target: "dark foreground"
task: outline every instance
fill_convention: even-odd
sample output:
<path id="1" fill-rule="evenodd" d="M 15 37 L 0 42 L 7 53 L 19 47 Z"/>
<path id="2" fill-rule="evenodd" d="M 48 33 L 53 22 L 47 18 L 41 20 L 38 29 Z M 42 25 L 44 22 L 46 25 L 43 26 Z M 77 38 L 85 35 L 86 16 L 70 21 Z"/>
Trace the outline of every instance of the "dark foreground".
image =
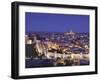
<path id="1" fill-rule="evenodd" d="M 89 61 L 83 60 L 79 60 L 81 61 L 74 63 L 76 62 L 65 60 L 63 63 L 62 61 L 58 59 L 58 61 L 56 61 L 52 59 L 27 59 L 25 60 L 26 62 L 26 66 L 24 67 L 29 68 L 33 68 L 46 67 L 50 67 L 63 66 L 73 66 L 77 65 L 75 66 L 85 65 L 89 65 Z"/>

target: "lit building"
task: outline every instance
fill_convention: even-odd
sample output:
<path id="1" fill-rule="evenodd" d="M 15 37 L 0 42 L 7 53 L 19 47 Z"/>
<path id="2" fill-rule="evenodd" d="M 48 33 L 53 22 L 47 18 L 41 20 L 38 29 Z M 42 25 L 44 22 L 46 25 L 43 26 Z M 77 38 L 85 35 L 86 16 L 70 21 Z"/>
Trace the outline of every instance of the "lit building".
<path id="1" fill-rule="evenodd" d="M 75 35 L 75 34 L 71 29 L 70 32 L 66 32 L 65 35 Z"/>

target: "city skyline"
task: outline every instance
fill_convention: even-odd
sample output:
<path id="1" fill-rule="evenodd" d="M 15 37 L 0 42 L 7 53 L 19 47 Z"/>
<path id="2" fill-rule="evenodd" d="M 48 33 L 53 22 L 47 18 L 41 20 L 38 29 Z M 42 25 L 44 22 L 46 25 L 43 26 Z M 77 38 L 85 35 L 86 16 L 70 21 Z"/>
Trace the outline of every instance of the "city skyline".
<path id="1" fill-rule="evenodd" d="M 25 23 L 26 28 L 26 32 L 69 32 L 71 30 L 75 32 L 88 32 L 89 34 L 89 16 L 87 15 L 79 15 L 63 14 L 58 14 L 42 13 L 34 13 L 26 12 L 25 17 L 25 21 L 26 25 Z"/>

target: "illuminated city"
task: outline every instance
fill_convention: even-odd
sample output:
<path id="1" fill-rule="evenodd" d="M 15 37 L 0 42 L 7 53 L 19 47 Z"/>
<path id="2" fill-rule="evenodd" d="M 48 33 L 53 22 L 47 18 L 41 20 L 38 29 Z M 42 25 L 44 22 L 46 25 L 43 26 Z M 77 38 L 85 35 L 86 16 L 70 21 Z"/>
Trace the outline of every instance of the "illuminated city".
<path id="1" fill-rule="evenodd" d="M 76 29 L 79 31 L 75 31 L 75 30 L 73 27 L 72 29 L 67 27 L 66 26 L 64 30 L 64 27 L 58 28 L 55 32 L 54 29 L 56 29 L 56 24 L 55 27 L 55 28 L 50 29 L 50 27 L 46 30 L 46 27 L 41 29 L 37 30 L 39 26 L 37 24 L 37 29 L 33 27 L 35 27 L 33 23 L 32 21 L 32 26 L 30 26 L 31 33 L 26 31 L 25 38 L 25 42 L 26 56 L 25 60 L 26 64 L 26 68 L 44 67 L 48 67 L 65 66 L 74 66 L 89 65 L 90 62 L 89 57 L 89 34 L 88 29 L 87 27 L 85 31 L 85 26 L 83 30 L 81 29 Z M 29 23 L 30 24 L 32 20 L 31 18 L 29 17 L 31 20 Z M 80 20 L 79 18 L 79 20 L 77 19 L 78 23 Z M 51 26 L 55 25 L 53 24 L 49 26 Z M 30 29 L 26 28 L 26 30 L 28 30 Z M 80 18 L 82 19 L 81 15 Z M 83 22 L 83 23 L 84 24 L 86 22 Z M 73 17 L 73 16 L 74 15 L 70 16 Z M 32 18 L 35 19 L 35 18 L 36 17 Z M 48 18 L 49 20 L 50 20 L 50 18 Z M 83 20 L 86 21 L 85 19 Z M 46 23 L 47 19 L 45 22 Z M 27 25 L 28 26 L 29 28 L 29 25 Z M 81 25 L 77 26 L 78 27 Z M 41 15 L 40 13 L 39 15 Z M 43 17 L 45 17 L 44 15 Z M 77 15 L 76 17 L 78 17 Z M 84 16 L 83 17 L 84 19 Z M 41 23 L 40 24 L 41 26 Z"/>
<path id="2" fill-rule="evenodd" d="M 26 45 L 27 49 L 28 47 L 32 47 L 30 48 L 34 51 L 32 55 L 32 52 L 30 50 L 26 49 L 26 50 L 31 52 L 31 55 L 27 55 L 27 58 L 25 59 L 30 59 L 34 57 L 34 59 L 51 59 L 52 62 L 53 60 L 53 63 L 56 67 L 57 63 L 57 62 L 61 62 L 61 65 L 67 65 L 65 61 L 69 61 L 73 62 L 69 64 L 72 65 L 81 65 L 80 62 L 80 60 L 83 60 L 84 61 L 83 65 L 88 65 L 89 63 L 89 34 L 87 33 L 75 33 L 71 31 L 70 32 L 62 33 L 56 33 L 40 32 L 35 32 L 30 35 L 26 35 Z"/>

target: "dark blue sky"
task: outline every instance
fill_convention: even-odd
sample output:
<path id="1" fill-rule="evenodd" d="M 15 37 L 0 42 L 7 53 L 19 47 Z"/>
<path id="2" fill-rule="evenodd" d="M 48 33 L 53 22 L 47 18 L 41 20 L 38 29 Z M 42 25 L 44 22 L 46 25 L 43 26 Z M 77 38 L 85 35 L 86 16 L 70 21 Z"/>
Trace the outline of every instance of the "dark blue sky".
<path id="1" fill-rule="evenodd" d="M 26 12 L 25 16 L 25 20 L 26 32 L 39 31 L 55 32 L 67 32 L 71 30 L 75 32 L 89 32 L 89 16 L 87 15 L 78 15 L 64 14 L 57 14 L 43 13 L 34 13 Z"/>

